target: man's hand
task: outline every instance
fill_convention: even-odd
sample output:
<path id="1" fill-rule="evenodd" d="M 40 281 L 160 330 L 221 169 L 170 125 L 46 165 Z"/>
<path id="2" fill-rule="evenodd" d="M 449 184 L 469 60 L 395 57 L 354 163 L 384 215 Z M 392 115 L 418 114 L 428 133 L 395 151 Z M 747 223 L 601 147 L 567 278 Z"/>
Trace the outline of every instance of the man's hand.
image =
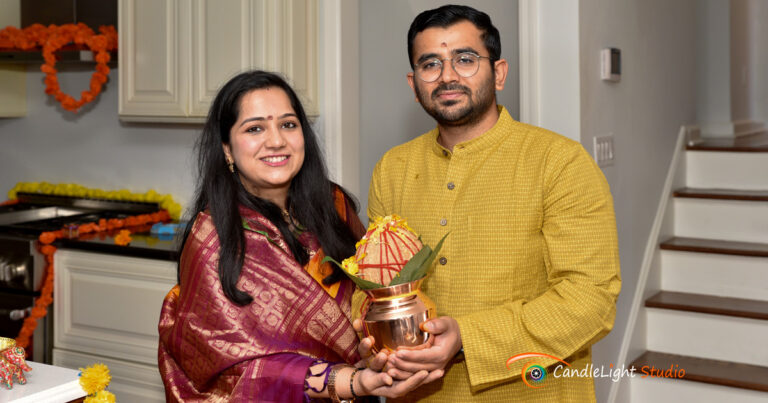
<path id="1" fill-rule="evenodd" d="M 423 323 L 422 328 L 434 337 L 432 345 L 428 348 L 416 350 L 403 349 L 399 349 L 394 353 L 389 355 L 388 365 L 399 371 L 410 373 L 417 373 L 424 370 L 429 371 L 440 370 L 444 369 L 462 347 L 460 331 L 458 324 L 452 317 L 444 316 Z M 394 375 L 393 378 L 397 379 Z"/>

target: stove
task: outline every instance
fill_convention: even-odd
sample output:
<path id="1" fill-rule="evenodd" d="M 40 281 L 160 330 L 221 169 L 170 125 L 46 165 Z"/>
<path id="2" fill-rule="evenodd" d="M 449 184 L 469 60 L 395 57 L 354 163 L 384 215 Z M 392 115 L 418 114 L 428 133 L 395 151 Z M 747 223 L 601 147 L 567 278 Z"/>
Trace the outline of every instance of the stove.
<path id="1" fill-rule="evenodd" d="M 18 193 L 18 203 L 0 207 L 0 336 L 15 338 L 22 326 L 24 317 L 29 316 L 35 297 L 39 296 L 44 279 L 45 261 L 44 257 L 37 249 L 37 239 L 42 232 L 53 231 L 69 227 L 75 228 L 81 224 L 97 221 L 101 219 L 124 218 L 130 216 L 155 212 L 161 208 L 155 203 L 143 203 L 22 193 Z M 49 306 L 48 313 L 37 326 L 28 350 L 32 361 L 51 363 L 53 309 Z M 76 230 L 71 236 L 77 237 Z"/>

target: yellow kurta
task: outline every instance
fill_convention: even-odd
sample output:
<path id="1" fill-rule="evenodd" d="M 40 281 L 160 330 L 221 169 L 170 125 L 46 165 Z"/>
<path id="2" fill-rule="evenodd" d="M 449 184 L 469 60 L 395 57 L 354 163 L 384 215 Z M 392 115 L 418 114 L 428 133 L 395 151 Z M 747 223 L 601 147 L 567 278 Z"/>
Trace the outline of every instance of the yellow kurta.
<path id="1" fill-rule="evenodd" d="M 538 389 L 529 388 L 521 380 L 521 370 L 532 361 L 517 361 L 508 369 L 505 362 L 514 355 L 530 352 L 544 353 L 564 359 L 576 370 L 591 364 L 590 346 L 611 331 L 615 315 L 615 304 L 620 288 L 618 247 L 612 199 L 603 174 L 580 144 L 550 131 L 514 121 L 502 106 L 500 117 L 493 128 L 479 137 L 455 146 L 452 152 L 439 145 L 437 128 L 386 153 L 375 168 L 369 193 L 368 217 L 400 214 L 427 244 L 434 246 L 445 233 L 451 231 L 423 288 L 437 305 L 439 315 L 449 315 L 459 322 L 466 361 L 450 367 L 443 379 L 419 389 L 405 399 L 426 398 L 430 401 L 539 401 L 582 402 L 595 400 L 592 378 L 557 378 L 550 372 Z M 544 368 L 556 362 L 551 359 L 536 359 Z"/>

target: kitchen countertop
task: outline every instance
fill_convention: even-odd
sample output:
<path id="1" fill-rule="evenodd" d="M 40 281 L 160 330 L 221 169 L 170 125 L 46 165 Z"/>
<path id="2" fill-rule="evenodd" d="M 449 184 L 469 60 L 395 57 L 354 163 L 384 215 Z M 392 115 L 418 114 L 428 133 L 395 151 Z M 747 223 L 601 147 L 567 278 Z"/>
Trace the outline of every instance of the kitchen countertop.
<path id="1" fill-rule="evenodd" d="M 164 260 L 176 261 L 178 256 L 178 245 L 183 234 L 179 233 L 172 235 L 163 235 L 151 234 L 148 228 L 141 228 L 135 232 L 132 230 L 130 243 L 124 246 L 115 244 L 114 237 L 119 231 L 110 231 L 83 235 L 78 238 L 64 238 L 56 240 L 53 245 L 59 248 L 72 249 L 125 256 Z"/>

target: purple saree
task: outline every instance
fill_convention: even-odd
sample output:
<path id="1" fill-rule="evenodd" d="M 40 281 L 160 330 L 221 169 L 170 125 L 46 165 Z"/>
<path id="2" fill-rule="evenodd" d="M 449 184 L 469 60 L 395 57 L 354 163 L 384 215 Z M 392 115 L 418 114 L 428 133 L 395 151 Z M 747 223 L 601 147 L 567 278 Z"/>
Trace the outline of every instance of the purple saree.
<path id="1" fill-rule="evenodd" d="M 350 323 L 350 300 L 355 285 L 348 280 L 343 280 L 334 298 L 296 262 L 276 227 L 258 213 L 241 208 L 241 214 L 246 222 L 246 258 L 237 287 L 255 298 L 251 304 L 241 307 L 228 300 L 222 290 L 217 271 L 219 242 L 211 217 L 205 213 L 199 213 L 182 252 L 180 268 L 181 282 L 165 298 L 159 322 L 159 369 L 165 386 L 167 401 L 203 401 L 272 402 L 303 401 L 304 381 L 308 369 L 316 359 L 352 363 L 359 359 L 356 350 L 358 338 Z M 351 228 L 356 235 L 362 227 L 354 212 L 347 214 L 348 204 L 337 202 L 342 218 L 349 218 Z M 313 236 L 305 233 L 309 237 L 302 242 L 317 252 L 310 263 L 317 265 L 322 255 Z"/>

